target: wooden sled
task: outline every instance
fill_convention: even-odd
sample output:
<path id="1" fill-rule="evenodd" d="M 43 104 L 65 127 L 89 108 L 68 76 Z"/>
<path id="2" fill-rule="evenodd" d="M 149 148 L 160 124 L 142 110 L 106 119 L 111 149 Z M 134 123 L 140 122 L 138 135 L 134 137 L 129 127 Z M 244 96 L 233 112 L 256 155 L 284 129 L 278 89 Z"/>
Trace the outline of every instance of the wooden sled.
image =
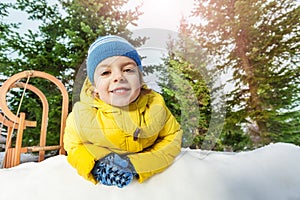
<path id="1" fill-rule="evenodd" d="M 68 104 L 69 102 L 67 90 L 64 86 L 58 79 L 51 75 L 44 72 L 36 71 L 25 71 L 14 75 L 5 81 L 1 87 L 0 92 L 0 107 L 2 111 L 2 115 L 0 112 L 0 120 L 3 125 L 7 127 L 7 135 L 5 152 L 5 156 L 2 164 L 4 168 L 8 168 L 13 167 L 20 164 L 20 159 L 21 153 L 34 152 L 39 152 L 38 162 L 39 162 L 45 159 L 45 151 L 52 150 L 59 150 L 59 154 L 65 154 L 65 151 L 63 147 L 63 136 L 65 125 L 66 120 L 68 112 Z M 36 127 L 38 122 L 34 121 L 26 120 L 26 114 L 21 112 L 19 115 L 11 112 L 7 105 L 6 98 L 8 91 L 15 87 L 22 88 L 25 90 L 27 89 L 35 93 L 40 99 L 42 103 L 42 109 L 43 109 L 41 126 L 40 135 L 40 142 L 39 146 L 22 147 L 23 131 L 28 127 Z M 61 114 L 60 137 L 60 141 L 58 145 L 50 146 L 46 146 L 46 140 L 48 117 L 48 113 L 49 109 L 48 102 L 44 94 L 37 88 L 27 83 L 18 82 L 20 79 L 27 78 L 27 80 L 34 77 L 38 77 L 43 78 L 49 80 L 57 86 L 60 91 L 62 95 L 62 110 Z M 16 138 L 15 147 L 12 147 L 12 134 L 15 130 L 17 131 Z"/>

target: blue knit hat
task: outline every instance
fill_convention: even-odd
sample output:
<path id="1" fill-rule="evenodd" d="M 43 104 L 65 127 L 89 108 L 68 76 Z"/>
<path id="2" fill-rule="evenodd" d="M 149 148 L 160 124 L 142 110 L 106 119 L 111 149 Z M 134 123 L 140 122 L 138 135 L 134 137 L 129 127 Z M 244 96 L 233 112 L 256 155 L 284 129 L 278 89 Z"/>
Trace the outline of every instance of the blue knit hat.
<path id="1" fill-rule="evenodd" d="M 99 37 L 90 47 L 88 51 L 87 62 L 87 73 L 88 77 L 92 84 L 93 82 L 94 84 L 94 74 L 95 70 L 99 63 L 109 57 L 118 56 L 125 56 L 134 60 L 141 71 L 142 67 L 140 58 L 136 50 L 133 45 L 128 42 L 128 41 L 121 37 L 113 35 L 110 35 L 108 36 Z"/>

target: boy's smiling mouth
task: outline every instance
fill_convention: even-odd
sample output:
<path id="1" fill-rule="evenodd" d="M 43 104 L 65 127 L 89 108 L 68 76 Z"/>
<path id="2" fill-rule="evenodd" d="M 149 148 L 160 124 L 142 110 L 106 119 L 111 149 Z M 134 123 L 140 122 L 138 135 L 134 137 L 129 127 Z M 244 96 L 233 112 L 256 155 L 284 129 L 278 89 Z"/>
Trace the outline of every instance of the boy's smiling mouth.
<path id="1" fill-rule="evenodd" d="M 119 88 L 115 88 L 117 89 L 110 90 L 110 93 L 117 94 L 123 94 L 129 91 L 130 89 L 129 88 L 121 87 Z"/>

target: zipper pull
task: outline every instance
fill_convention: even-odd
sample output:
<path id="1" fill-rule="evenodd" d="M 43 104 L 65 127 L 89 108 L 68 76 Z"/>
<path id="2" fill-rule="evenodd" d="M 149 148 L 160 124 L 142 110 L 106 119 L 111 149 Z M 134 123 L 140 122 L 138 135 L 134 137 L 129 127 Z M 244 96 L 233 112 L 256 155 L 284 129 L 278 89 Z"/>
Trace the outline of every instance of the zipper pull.
<path id="1" fill-rule="evenodd" d="M 133 137 L 134 141 L 137 141 L 138 139 L 138 135 L 139 135 L 141 130 L 138 128 L 134 131 Z"/>

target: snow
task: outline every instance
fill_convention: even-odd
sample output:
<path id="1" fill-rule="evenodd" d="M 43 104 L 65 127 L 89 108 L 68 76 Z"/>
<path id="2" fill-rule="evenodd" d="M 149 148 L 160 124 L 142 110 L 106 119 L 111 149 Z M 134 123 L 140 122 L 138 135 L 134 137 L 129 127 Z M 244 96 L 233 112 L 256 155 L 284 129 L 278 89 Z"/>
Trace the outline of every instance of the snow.
<path id="1" fill-rule="evenodd" d="M 141 184 L 135 181 L 125 188 L 112 187 L 100 185 L 95 185 L 83 179 L 68 163 L 65 156 L 55 156 L 47 159 L 41 163 L 32 162 L 24 163 L 11 169 L 0 169 L 0 200 L 16 200 L 20 199 L 27 200 L 54 199 L 58 200 L 62 199 L 83 200 L 83 199 L 94 200 L 102 199 L 109 200 L 152 200 L 156 199 L 161 200 L 180 200 L 187 199 L 194 200 L 198 199 L 209 200 L 300 200 L 300 147 L 292 144 L 282 143 L 276 143 L 252 151 L 236 153 L 231 153 L 184 149 L 177 158 L 173 165 L 163 172 L 154 176 L 147 181 Z"/>

